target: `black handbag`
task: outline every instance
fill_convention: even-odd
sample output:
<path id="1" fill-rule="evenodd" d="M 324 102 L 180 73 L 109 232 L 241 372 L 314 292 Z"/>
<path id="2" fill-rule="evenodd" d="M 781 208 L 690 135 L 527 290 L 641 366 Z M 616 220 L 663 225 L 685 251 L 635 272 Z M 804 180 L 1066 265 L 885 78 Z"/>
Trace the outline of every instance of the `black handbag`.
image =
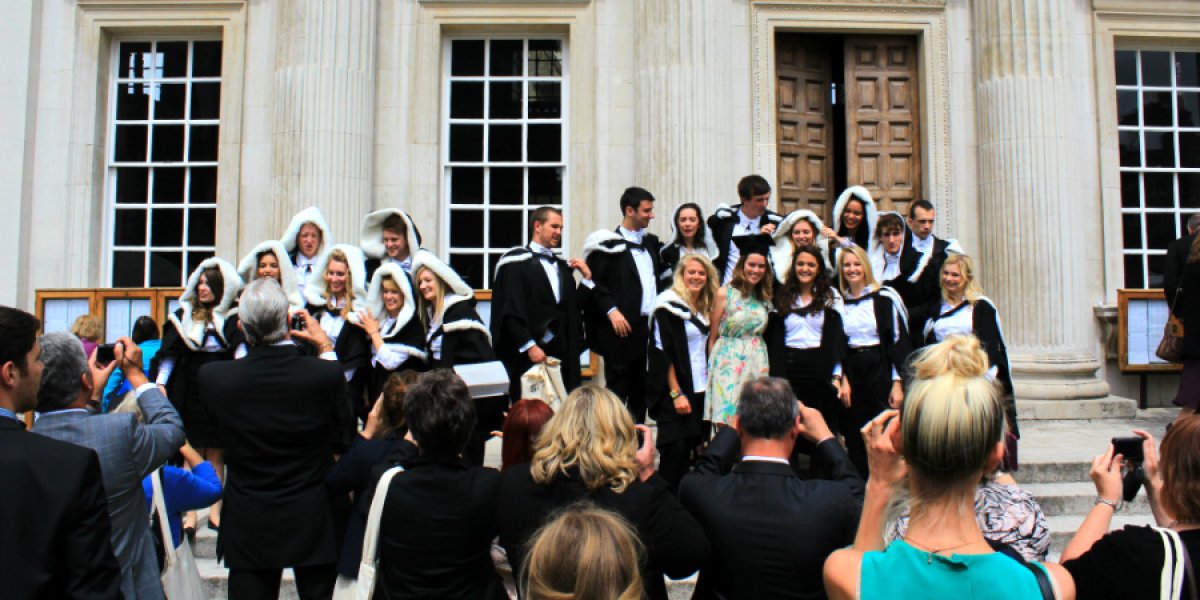
<path id="1" fill-rule="evenodd" d="M 1163 337 L 1158 346 L 1155 353 L 1158 358 L 1171 363 L 1182 363 L 1184 358 L 1184 327 L 1182 321 L 1175 316 L 1174 310 L 1182 293 L 1182 280 L 1171 305 L 1164 331 Z"/>

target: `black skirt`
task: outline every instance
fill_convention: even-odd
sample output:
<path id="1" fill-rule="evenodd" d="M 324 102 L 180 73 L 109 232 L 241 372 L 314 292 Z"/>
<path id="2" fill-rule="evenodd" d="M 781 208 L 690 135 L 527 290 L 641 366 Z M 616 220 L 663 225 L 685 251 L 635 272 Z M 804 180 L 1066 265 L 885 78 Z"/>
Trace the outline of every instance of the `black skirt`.
<path id="1" fill-rule="evenodd" d="M 831 385 L 832 373 L 824 372 L 825 361 L 823 357 L 824 352 L 821 348 L 797 349 L 788 347 L 786 352 L 787 378 L 795 397 L 809 407 L 819 410 L 832 431 L 837 431 L 838 418 L 842 410 L 841 405 L 837 398 L 837 390 Z"/>
<path id="2" fill-rule="evenodd" d="M 213 352 L 191 351 L 181 360 L 182 364 L 177 366 L 171 377 L 171 384 L 178 378 L 178 384 L 173 386 L 170 398 L 183 422 L 188 443 L 197 448 L 223 448 L 224 446 L 213 419 L 201 397 L 200 388 L 204 383 L 198 379 L 198 372 L 203 365 L 220 360 L 227 360 L 231 358 L 228 351 Z"/>

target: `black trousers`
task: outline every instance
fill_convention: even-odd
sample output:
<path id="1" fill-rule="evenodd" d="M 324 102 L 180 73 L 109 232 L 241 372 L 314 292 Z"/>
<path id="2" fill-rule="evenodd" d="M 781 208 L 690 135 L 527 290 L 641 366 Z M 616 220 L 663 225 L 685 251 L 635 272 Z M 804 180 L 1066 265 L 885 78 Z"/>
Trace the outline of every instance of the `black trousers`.
<path id="1" fill-rule="evenodd" d="M 606 387 L 621 399 L 637 424 L 644 424 L 647 416 L 646 396 L 648 321 L 646 316 L 639 316 L 629 320 L 632 331 L 625 340 L 622 349 L 604 356 Z"/>
<path id="2" fill-rule="evenodd" d="M 279 596 L 282 573 L 282 569 L 236 569 L 230 569 L 227 587 L 228 600 L 276 600 Z M 293 567 L 298 595 L 303 600 L 327 600 L 332 597 L 337 574 L 335 562 L 325 565 Z"/>
<path id="3" fill-rule="evenodd" d="M 843 362 L 844 376 L 851 384 L 851 406 L 843 413 L 840 429 L 845 439 L 848 457 L 865 481 L 869 474 L 867 453 L 861 432 L 862 427 L 881 412 L 887 409 L 892 383 L 890 362 L 879 346 L 861 348 L 851 348 Z"/>

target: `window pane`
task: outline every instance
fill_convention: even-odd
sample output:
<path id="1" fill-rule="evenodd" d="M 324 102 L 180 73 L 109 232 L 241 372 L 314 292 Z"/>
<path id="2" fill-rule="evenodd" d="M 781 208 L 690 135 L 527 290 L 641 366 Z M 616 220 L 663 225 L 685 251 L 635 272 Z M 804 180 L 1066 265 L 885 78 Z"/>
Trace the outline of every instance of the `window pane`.
<path id="1" fill-rule="evenodd" d="M 1178 229 L 1182 234 L 1187 232 L 1187 224 L 1189 220 L 1196 213 L 1180 212 L 1178 220 Z"/>
<path id="2" fill-rule="evenodd" d="M 157 46 L 157 51 L 162 54 L 163 77 L 185 77 L 187 72 L 188 42 L 159 42 Z"/>
<path id="3" fill-rule="evenodd" d="M 174 247 L 181 246 L 183 242 L 183 209 L 153 209 L 151 219 L 151 245 L 158 247 Z"/>
<path id="4" fill-rule="evenodd" d="M 484 74 L 484 40 L 456 40 L 452 42 L 451 61 L 451 76 L 480 76 Z"/>
<path id="5" fill-rule="evenodd" d="M 122 251 L 113 252 L 112 286 L 117 287 L 141 287 L 145 286 L 144 273 L 144 254 L 140 252 Z"/>
<path id="6" fill-rule="evenodd" d="M 1176 52 L 1176 84 L 1180 87 L 1200 87 L 1200 53 L 1194 52 Z"/>
<path id="7" fill-rule="evenodd" d="M 1142 65 L 1142 86 L 1160 86 L 1165 87 L 1171 85 L 1171 74 L 1170 53 L 1163 51 L 1141 51 Z"/>
<path id="8" fill-rule="evenodd" d="M 157 101 L 155 104 L 155 119 L 161 120 L 180 119 L 184 118 L 184 113 L 186 90 L 186 84 L 162 84 L 159 88 L 160 93 Z"/>
<path id="9" fill-rule="evenodd" d="M 1173 126 L 1171 92 L 1165 92 L 1143 91 L 1143 117 L 1145 126 Z"/>
<path id="10" fill-rule="evenodd" d="M 1174 173 L 1144 173 L 1144 184 L 1145 206 L 1149 208 L 1174 208 Z"/>
<path id="11" fill-rule="evenodd" d="M 119 47 L 118 66 L 118 77 L 125 78 L 141 78 L 146 76 L 144 65 L 143 54 L 151 52 L 151 42 L 122 42 Z"/>
<path id="12" fill-rule="evenodd" d="M 1116 81 L 1117 85 L 1137 85 L 1136 62 L 1136 51 L 1125 50 L 1115 52 L 1115 59 Z"/>
<path id="13" fill-rule="evenodd" d="M 1136 208 L 1140 207 L 1140 174 L 1133 172 L 1121 172 L 1121 195 L 1123 208 Z"/>
<path id="14" fill-rule="evenodd" d="M 189 275 L 205 260 L 215 255 L 212 251 L 191 251 L 187 253 L 187 264 L 185 273 Z"/>
<path id="15" fill-rule="evenodd" d="M 154 169 L 154 180 L 152 202 L 156 204 L 179 204 L 184 202 L 184 182 L 186 169 L 181 167 L 177 168 L 158 167 Z"/>
<path id="16" fill-rule="evenodd" d="M 217 119 L 220 115 L 220 83 L 192 83 L 192 95 L 190 111 L 190 118 L 195 120 L 206 119 Z"/>
<path id="17" fill-rule="evenodd" d="M 215 209 L 191 209 L 188 216 L 188 246 L 215 246 L 216 213 Z"/>
<path id="18" fill-rule="evenodd" d="M 548 119 L 561 117 L 561 84 L 556 82 L 529 82 L 528 119 Z"/>
<path id="19" fill-rule="evenodd" d="M 483 167 L 456 167 L 451 172 L 451 188 L 450 193 L 451 203 L 458 204 L 483 204 Z"/>
<path id="20" fill-rule="evenodd" d="M 1187 168 L 1196 168 L 1200 167 L 1200 132 L 1179 131 L 1180 167 Z"/>
<path id="21" fill-rule="evenodd" d="M 1181 127 L 1200 127 L 1200 92 L 1179 92 L 1177 95 L 1177 103 L 1178 125 Z"/>
<path id="22" fill-rule="evenodd" d="M 199 41 L 193 43 L 193 67 L 192 72 L 194 77 L 217 77 L 221 75 L 222 41 Z"/>
<path id="23" fill-rule="evenodd" d="M 1179 201 L 1181 208 L 1200 208 L 1200 173 L 1178 173 Z"/>
<path id="24" fill-rule="evenodd" d="M 478 255 L 452 254 L 450 258 L 450 265 L 473 289 L 479 289 L 483 287 L 484 261 L 484 256 Z"/>
<path id="25" fill-rule="evenodd" d="M 190 129 L 189 151 L 188 155 L 190 161 L 216 161 L 218 157 L 219 126 L 213 125 L 192 125 Z"/>
<path id="26" fill-rule="evenodd" d="M 521 119 L 522 87 L 521 82 L 491 82 L 490 87 L 490 101 L 489 117 L 493 119 Z"/>
<path id="27" fill-rule="evenodd" d="M 117 101 L 117 120 L 147 120 L 149 115 L 149 96 L 145 84 L 126 84 L 118 86 Z"/>
<path id="28" fill-rule="evenodd" d="M 561 160 L 561 126 L 557 124 L 550 125 L 528 125 L 528 162 L 556 162 Z"/>
<path id="29" fill-rule="evenodd" d="M 1123 247 L 1126 249 L 1142 249 L 1141 222 L 1140 215 L 1136 214 L 1122 214 L 1123 240 Z"/>
<path id="30" fill-rule="evenodd" d="M 488 161 L 497 162 L 521 162 L 521 125 L 489 125 Z"/>
<path id="31" fill-rule="evenodd" d="M 493 40 L 491 44 L 490 65 L 490 76 L 522 76 L 522 66 L 523 40 Z"/>
<path id="32" fill-rule="evenodd" d="M 450 220 L 450 246 L 457 248 L 476 248 L 483 247 L 484 240 L 483 231 L 483 212 L 479 210 L 452 210 Z"/>
<path id="33" fill-rule="evenodd" d="M 524 198 L 524 170 L 520 168 L 491 168 L 490 173 L 490 202 L 494 204 L 515 205 L 523 204 Z"/>
<path id="34" fill-rule="evenodd" d="M 118 162 L 144 162 L 146 158 L 147 138 L 147 125 L 117 125 L 114 144 L 114 160 Z"/>
<path id="35" fill-rule="evenodd" d="M 183 147 L 184 125 L 156 125 L 153 129 L 153 137 L 151 156 L 151 160 L 155 162 L 181 162 L 183 158 Z"/>
<path id="36" fill-rule="evenodd" d="M 556 167 L 529 168 L 528 178 L 529 184 L 529 202 L 530 206 L 553 205 L 562 205 L 562 168 Z"/>
<path id="37" fill-rule="evenodd" d="M 192 167 L 190 171 L 190 176 L 188 202 L 193 204 L 217 202 L 217 167 Z"/>
<path id="38" fill-rule="evenodd" d="M 115 202 L 121 204 L 141 204 L 147 202 L 148 178 L 148 169 L 144 167 L 122 167 L 117 169 Z"/>
<path id="39" fill-rule="evenodd" d="M 1146 287 L 1144 278 L 1143 261 L 1143 257 L 1139 254 L 1132 254 L 1124 256 L 1125 270 L 1125 288 L 1142 289 Z"/>
<path id="40" fill-rule="evenodd" d="M 180 285 L 183 281 L 182 268 L 182 252 L 152 252 L 150 258 L 150 277 L 149 286 L 154 287 L 171 287 Z"/>
<path id="41" fill-rule="evenodd" d="M 557 40 L 529 40 L 528 72 L 529 76 L 561 76 L 562 72 L 561 64 L 561 42 Z"/>
<path id="42" fill-rule="evenodd" d="M 490 248 L 507 248 L 522 245 L 524 239 L 522 223 L 524 219 L 524 211 L 506 210 L 492 210 L 490 214 Z"/>
<path id="43" fill-rule="evenodd" d="M 1174 133 L 1167 131 L 1145 131 L 1144 136 L 1146 147 L 1146 167 L 1175 167 Z"/>
<path id="44" fill-rule="evenodd" d="M 454 82 L 451 84 L 450 115 L 454 119 L 465 118 L 474 119 L 483 117 L 483 82 Z"/>
<path id="45" fill-rule="evenodd" d="M 1147 284 L 1149 288 L 1162 288 L 1165 263 L 1165 255 L 1161 254 L 1152 254 L 1147 256 L 1148 269 L 1147 270 Z"/>
<path id="46" fill-rule="evenodd" d="M 1175 229 L 1176 225 L 1176 216 L 1171 213 L 1146 213 L 1146 240 L 1148 248 L 1163 250 L 1178 237 Z"/>
<path id="47" fill-rule="evenodd" d="M 141 209 L 133 210 L 119 210 L 115 211 L 113 244 L 119 246 L 144 246 L 146 241 L 146 211 Z"/>
<path id="48" fill-rule="evenodd" d="M 450 125 L 450 145 L 449 156 L 451 162 L 478 162 L 483 160 L 483 125 Z"/>

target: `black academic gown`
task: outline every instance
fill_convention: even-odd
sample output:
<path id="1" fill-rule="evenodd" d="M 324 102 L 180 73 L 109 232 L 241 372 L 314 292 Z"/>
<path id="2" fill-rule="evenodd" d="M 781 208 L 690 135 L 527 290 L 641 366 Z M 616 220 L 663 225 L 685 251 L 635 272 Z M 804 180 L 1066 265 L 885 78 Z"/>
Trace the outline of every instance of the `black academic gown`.
<path id="1" fill-rule="evenodd" d="M 717 247 L 718 251 L 718 256 L 713 262 L 718 274 L 723 276 L 726 270 L 729 256 L 729 249 L 732 243 L 733 232 L 739 220 L 738 213 L 741 205 L 721 208 L 708 218 L 707 223 Z M 783 221 L 784 217 L 768 209 L 760 219 L 760 227 L 772 222 L 777 226 Z"/>
<path id="2" fill-rule="evenodd" d="M 701 438 L 704 434 L 702 418 L 704 413 L 703 389 L 693 389 L 693 377 L 684 314 L 706 336 L 710 327 L 696 316 L 678 295 L 670 294 L 671 298 L 665 300 L 661 297 L 654 310 L 649 345 L 649 371 L 647 379 L 647 404 L 648 412 L 658 426 L 657 445 L 665 445 L 679 440 Z M 689 415 L 681 415 L 677 413 L 670 395 L 668 372 L 673 365 L 680 390 L 687 399 L 692 409 Z M 654 341 L 656 329 L 662 341 L 662 349 L 658 349 Z M 705 361 L 709 357 L 705 349 Z"/>
<path id="3" fill-rule="evenodd" d="M 941 268 L 947 257 L 950 242 L 935 236 L 931 254 L 915 285 L 915 289 L 910 302 L 908 297 L 904 298 L 911 311 L 915 308 L 923 306 L 936 298 L 940 298 L 940 274 Z M 914 245 L 914 237 L 911 231 L 906 228 L 905 235 L 905 254 L 911 252 L 919 254 Z M 911 329 L 921 331 L 914 325 Z"/>
<path id="4" fill-rule="evenodd" d="M 444 308 L 442 324 L 427 337 L 426 349 L 432 369 L 452 369 L 456 366 L 494 361 L 496 357 L 485 326 L 474 307 L 474 298 L 447 298 L 448 301 L 458 300 Z M 491 432 L 502 428 L 504 416 L 508 406 L 507 396 L 474 398 L 476 410 L 476 424 L 464 454 L 468 464 L 483 465 L 485 444 Z M 435 358 L 432 349 L 432 342 L 439 337 L 443 340 L 439 357 Z"/>
<path id="5" fill-rule="evenodd" d="M 368 403 L 365 394 L 367 384 L 371 377 L 370 361 L 371 357 L 371 343 L 364 330 L 346 321 L 334 343 L 333 349 L 343 370 L 355 368 L 355 373 L 345 386 L 345 401 L 343 407 L 343 426 L 341 431 L 337 432 L 333 443 L 339 451 L 347 451 L 356 434 L 355 418 L 365 418 L 371 407 Z M 327 307 L 309 304 L 307 309 L 311 316 L 319 322 L 323 314 L 329 311 Z"/>
<path id="6" fill-rule="evenodd" d="M 581 384 L 580 354 L 585 350 L 582 307 L 592 293 L 586 286 L 576 284 L 571 268 L 560 258 L 554 258 L 561 297 L 556 301 L 541 258 L 527 247 L 513 248 L 501 258 L 493 282 L 491 329 L 497 355 L 506 367 L 511 383 L 510 394 L 514 402 L 520 398 L 520 378 L 533 364 L 519 348 L 530 340 L 534 341 L 549 355 L 561 360 L 563 382 L 568 392 Z"/>
<path id="7" fill-rule="evenodd" d="M 821 361 L 818 368 L 827 382 L 832 380 L 834 367 L 844 359 L 846 353 L 847 341 L 840 312 L 830 306 L 824 309 L 824 322 L 821 339 Z M 764 333 L 764 339 L 767 345 L 770 374 L 773 377 L 787 378 L 787 356 L 785 315 L 773 311 L 769 318 L 767 327 Z"/>
<path id="8" fill-rule="evenodd" d="M 379 364 L 372 364 L 367 387 L 367 399 L 369 404 L 373 405 L 381 392 L 387 380 L 393 373 L 412 370 L 417 371 L 426 371 L 426 360 L 416 356 L 410 355 L 401 365 L 394 370 L 390 370 Z M 399 344 L 423 352 L 425 351 L 425 332 L 420 320 L 414 315 L 408 322 L 393 332 L 380 332 L 390 334 L 382 339 L 385 344 Z"/>
<path id="9" fill-rule="evenodd" d="M 646 340 L 643 327 L 643 335 L 631 335 L 623 338 L 616 335 L 607 316 L 611 308 L 617 308 L 634 329 L 636 334 L 639 328 L 638 323 L 646 323 L 640 316 L 642 301 L 642 287 L 633 253 L 626 241 L 617 234 L 615 238 L 600 242 L 600 248 L 590 253 L 586 260 L 592 272 L 595 287 L 592 291 L 594 301 L 585 306 L 585 317 L 590 348 L 609 359 L 634 359 L 646 356 Z M 661 243 L 655 235 L 646 233 L 643 239 L 643 246 L 651 257 L 654 280 L 662 270 L 660 255 Z M 656 295 L 661 286 L 656 283 Z"/>
<path id="10" fill-rule="evenodd" d="M 226 316 L 217 336 L 222 348 L 219 352 L 194 349 L 184 340 L 184 333 L 179 330 L 177 322 L 187 327 L 191 321 L 190 316 L 186 319 L 181 308 L 174 312 L 175 319 L 167 322 L 163 328 L 162 343 L 152 362 L 151 382 L 156 379 L 158 370 L 164 360 L 169 358 L 174 360 L 174 366 L 166 385 L 167 395 L 183 420 L 188 441 L 198 448 L 223 448 L 222 443 L 207 405 L 201 400 L 198 373 L 201 366 L 215 361 L 232 359 L 236 348 L 244 342 L 244 336 L 237 324 L 239 319 L 234 315 Z"/>

